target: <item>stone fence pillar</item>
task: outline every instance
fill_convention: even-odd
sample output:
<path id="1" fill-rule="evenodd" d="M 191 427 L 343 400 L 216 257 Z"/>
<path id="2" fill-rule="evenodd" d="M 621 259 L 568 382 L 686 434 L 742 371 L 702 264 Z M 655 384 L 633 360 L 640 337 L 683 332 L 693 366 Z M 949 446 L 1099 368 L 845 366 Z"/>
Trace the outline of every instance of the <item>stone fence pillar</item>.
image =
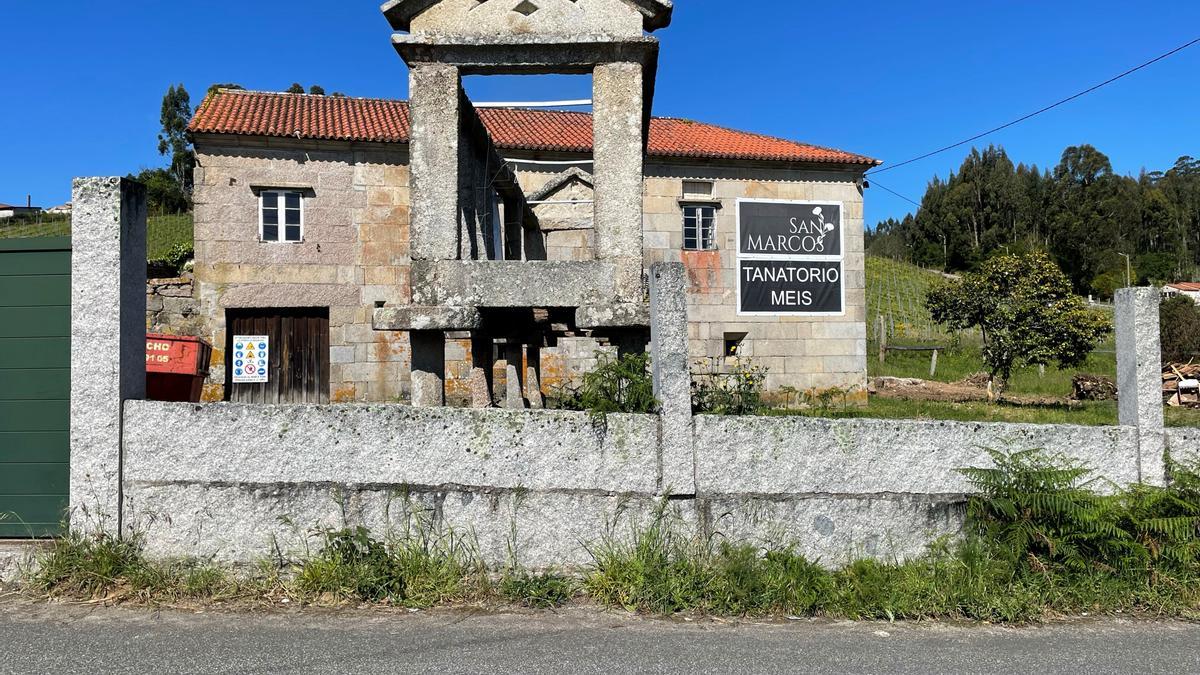
<path id="1" fill-rule="evenodd" d="M 1160 332 L 1159 315 L 1160 293 L 1156 288 L 1128 288 L 1117 290 L 1115 298 L 1115 314 L 1119 424 L 1138 427 L 1140 480 L 1145 484 L 1162 485 L 1165 481 L 1164 453 L 1165 445 L 1161 369 Z"/>
<path id="2" fill-rule="evenodd" d="M 651 266 L 649 275 L 651 342 L 651 358 L 654 393 L 660 404 L 660 439 L 662 476 L 660 488 L 664 494 L 690 495 L 696 492 L 691 395 L 691 380 L 689 363 L 686 272 L 682 263 L 658 263 Z"/>
<path id="3" fill-rule="evenodd" d="M 72 283 L 70 439 L 70 525 L 76 531 L 121 534 L 123 401 L 145 398 L 146 244 L 146 198 L 144 186 L 120 177 L 75 178 L 72 199 Z"/>

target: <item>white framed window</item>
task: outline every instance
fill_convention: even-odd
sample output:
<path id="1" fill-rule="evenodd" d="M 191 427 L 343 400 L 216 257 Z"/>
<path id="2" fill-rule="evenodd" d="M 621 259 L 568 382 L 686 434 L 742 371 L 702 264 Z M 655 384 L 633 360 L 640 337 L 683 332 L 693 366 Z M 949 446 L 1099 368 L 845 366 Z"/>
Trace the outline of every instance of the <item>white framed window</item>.
<path id="1" fill-rule="evenodd" d="M 682 247 L 686 250 L 716 250 L 715 229 L 715 207 L 708 205 L 684 205 L 683 209 L 684 219 L 683 228 L 684 242 Z"/>
<path id="2" fill-rule="evenodd" d="M 260 241 L 296 243 L 303 241 L 303 205 L 304 201 L 302 192 L 294 190 L 264 190 L 259 193 L 260 207 Z"/>

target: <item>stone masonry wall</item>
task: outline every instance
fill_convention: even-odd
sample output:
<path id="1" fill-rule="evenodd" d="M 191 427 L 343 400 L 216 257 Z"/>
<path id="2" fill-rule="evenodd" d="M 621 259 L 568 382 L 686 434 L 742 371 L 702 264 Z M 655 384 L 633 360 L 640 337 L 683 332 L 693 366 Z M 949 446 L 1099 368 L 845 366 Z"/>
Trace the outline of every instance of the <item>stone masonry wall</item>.
<path id="1" fill-rule="evenodd" d="M 364 525 L 381 535 L 402 530 L 417 520 L 473 538 L 485 560 L 494 565 L 508 564 L 511 549 L 523 566 L 540 567 L 587 564 L 589 544 L 648 524 L 661 507 L 666 475 L 695 475 L 695 493 L 677 494 L 666 505 L 668 516 L 702 534 L 759 544 L 795 545 L 802 554 L 834 566 L 856 556 L 905 557 L 919 554 L 933 538 L 960 531 L 968 485 L 956 469 L 991 463 L 983 448 L 1043 448 L 1079 459 L 1119 486 L 1138 480 L 1139 447 L 1136 428 L 939 422 L 700 416 L 693 419 L 694 456 L 664 454 L 657 416 L 613 415 L 595 422 L 585 412 L 421 409 L 398 405 L 261 406 L 128 401 L 125 410 L 124 459 L 126 523 L 145 536 L 150 554 L 164 557 L 189 556 L 239 562 L 301 555 L 319 545 L 319 528 Z M 179 443 L 180 438 L 220 438 L 220 443 Z"/>
<path id="2" fill-rule="evenodd" d="M 203 333 L 214 345 L 213 368 L 204 400 L 218 400 L 223 397 L 225 328 L 225 309 L 244 307 L 329 307 L 330 321 L 331 401 L 396 400 L 407 393 L 409 347 L 406 333 L 373 331 L 370 320 L 376 303 L 405 304 L 410 302 L 408 237 L 409 185 L 407 147 L 320 143 L 318 147 L 273 141 L 225 146 L 201 142 L 195 181 L 195 233 L 197 294 L 207 323 Z M 309 192 L 304 204 L 304 241 L 300 243 L 265 243 L 259 241 L 258 187 L 301 188 Z"/>
<path id="3" fill-rule="evenodd" d="M 692 360 L 699 362 L 716 359 L 718 369 L 724 367 L 724 335 L 745 333 L 741 355 L 768 369 L 767 390 L 788 386 L 801 390 L 839 388 L 856 390 L 851 398 L 865 398 L 866 358 L 865 252 L 864 241 L 863 197 L 855 182 L 856 173 L 821 170 L 783 170 L 774 168 L 688 165 L 661 162 L 647 164 L 644 185 L 644 255 L 646 267 L 656 262 L 683 262 L 688 270 L 690 285 L 688 299 L 690 349 Z M 794 317 L 738 316 L 736 290 L 736 201 L 739 197 L 794 200 L 839 201 L 844 205 L 846 313 L 839 317 Z M 716 206 L 716 251 L 683 251 L 683 180 L 712 181 L 713 189 L 712 203 Z M 557 172 L 523 170 L 519 176 L 527 194 L 547 183 Z M 558 247 L 553 254 L 559 258 L 587 259 L 587 251 L 565 251 Z M 584 246 L 591 240 L 580 237 L 574 244 Z"/>
<path id="4" fill-rule="evenodd" d="M 188 275 L 183 277 L 173 278 L 147 279 L 146 288 L 147 315 L 146 322 L 147 332 L 186 336 L 200 336 L 204 334 L 205 323 L 200 312 L 199 302 L 194 298 L 194 286 L 192 277 Z"/>

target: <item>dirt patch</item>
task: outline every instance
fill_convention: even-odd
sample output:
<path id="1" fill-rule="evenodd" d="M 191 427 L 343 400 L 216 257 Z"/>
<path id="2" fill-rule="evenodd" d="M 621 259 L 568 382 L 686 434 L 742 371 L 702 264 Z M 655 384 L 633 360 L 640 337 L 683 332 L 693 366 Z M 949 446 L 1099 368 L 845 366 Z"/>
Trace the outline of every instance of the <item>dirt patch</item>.
<path id="1" fill-rule="evenodd" d="M 950 383 L 925 380 L 914 378 L 878 377 L 872 379 L 869 393 L 882 398 L 916 401 L 949 402 L 953 403 L 988 402 L 987 375 L 976 374 L 958 382 Z M 997 400 L 1005 404 L 1021 406 L 1079 406 L 1078 402 L 1064 397 L 1018 395 L 1004 394 Z"/>

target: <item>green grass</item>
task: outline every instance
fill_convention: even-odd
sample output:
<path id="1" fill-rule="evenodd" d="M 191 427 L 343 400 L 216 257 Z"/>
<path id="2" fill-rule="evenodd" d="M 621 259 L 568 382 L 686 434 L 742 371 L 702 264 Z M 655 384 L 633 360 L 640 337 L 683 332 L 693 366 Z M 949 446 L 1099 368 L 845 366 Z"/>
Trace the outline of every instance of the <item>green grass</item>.
<path id="1" fill-rule="evenodd" d="M 901 400 L 875 396 L 864 406 L 829 407 L 804 409 L 770 410 L 767 414 L 783 416 L 799 416 L 834 419 L 897 419 L 1024 423 L 1035 424 L 1070 424 L 1088 426 L 1117 425 L 1118 419 L 1116 403 L 1111 401 L 1083 402 L 1073 406 L 1061 405 L 1015 405 L 1004 403 L 968 402 L 962 403 Z M 1200 427 L 1200 410 L 1177 408 L 1165 408 L 1166 426 L 1177 427 Z"/>
<path id="2" fill-rule="evenodd" d="M 149 216 L 147 220 L 147 258 L 151 260 L 165 256 L 175 244 L 193 245 L 193 217 L 191 213 Z M 59 236 L 68 236 L 72 233 L 70 215 L 53 215 L 45 214 L 35 219 L 17 218 L 0 221 L 0 239 Z"/>
<path id="3" fill-rule="evenodd" d="M 985 370 L 979 345 L 963 342 L 956 346 L 945 343 L 949 348 L 940 352 L 935 376 L 931 378 L 929 372 L 931 357 L 930 352 L 916 352 L 890 351 L 884 364 L 879 364 L 878 343 L 868 343 L 868 372 L 870 376 L 887 376 L 933 380 L 943 382 L 957 382 Z M 1006 393 L 1042 396 L 1066 397 L 1072 395 L 1072 377 L 1079 372 L 1105 376 L 1116 379 L 1116 354 L 1110 341 L 1091 354 L 1085 364 L 1077 368 L 1061 369 L 1048 365 L 1043 376 L 1035 366 L 1015 369 Z"/>

